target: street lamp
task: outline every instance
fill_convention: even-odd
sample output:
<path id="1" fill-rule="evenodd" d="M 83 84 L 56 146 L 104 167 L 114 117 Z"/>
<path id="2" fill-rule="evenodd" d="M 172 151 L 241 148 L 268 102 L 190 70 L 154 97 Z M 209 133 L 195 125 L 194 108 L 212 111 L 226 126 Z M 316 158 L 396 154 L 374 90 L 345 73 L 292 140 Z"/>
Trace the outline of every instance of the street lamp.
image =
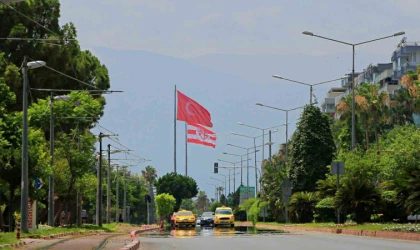
<path id="1" fill-rule="evenodd" d="M 28 233 L 28 213 L 29 192 L 28 169 L 28 70 L 37 68 L 42 67 L 46 65 L 46 63 L 42 61 L 37 61 L 27 62 L 27 56 L 24 56 L 24 60 L 22 70 L 24 76 L 23 87 L 23 117 L 22 140 L 22 147 L 21 186 L 21 228 L 24 233 Z"/>
<path id="2" fill-rule="evenodd" d="M 51 169 L 53 169 L 54 163 L 54 144 L 55 140 L 54 135 L 54 101 L 69 101 L 70 97 L 66 95 L 57 96 L 53 97 L 53 92 L 51 92 L 50 99 L 50 156 L 51 158 L 50 163 Z M 48 204 L 48 225 L 50 226 L 54 226 L 54 177 L 52 173 L 49 177 L 49 183 Z"/>
<path id="3" fill-rule="evenodd" d="M 212 183 L 204 183 L 208 185 L 213 185 L 215 189 L 215 200 L 218 201 L 217 189 L 216 185 L 217 186 L 216 184 Z"/>
<path id="4" fill-rule="evenodd" d="M 308 31 L 303 31 L 302 34 L 315 37 L 347 45 L 352 47 L 352 81 L 351 85 L 352 91 L 352 106 L 351 110 L 352 120 L 352 151 L 356 146 L 356 138 L 355 117 L 355 88 L 354 84 L 355 78 L 355 46 L 356 46 L 376 41 L 403 35 L 406 33 L 402 31 L 395 33 L 395 34 L 375 39 L 353 44 L 338 40 L 329 38 L 328 37 L 320 36 Z"/>
<path id="5" fill-rule="evenodd" d="M 223 152 L 223 154 L 228 155 L 234 156 L 241 157 L 241 162 L 240 160 L 241 166 L 241 184 L 240 184 L 242 187 L 243 183 L 243 171 L 242 164 L 244 161 L 248 161 L 247 162 L 251 159 L 249 158 L 246 159 L 248 160 L 242 160 L 243 155 L 244 156 L 247 156 L 248 158 L 247 154 L 248 156 L 248 153 L 241 155 L 229 153 Z M 232 146 L 234 146 L 233 144 Z M 258 149 L 257 151 L 259 151 Z M 252 151 L 251 153 L 253 153 Z"/>
<path id="6" fill-rule="evenodd" d="M 274 107 L 266 105 L 264 105 L 260 103 L 256 103 L 256 105 L 269 108 L 278 110 L 286 112 L 286 150 L 286 164 L 288 164 L 288 123 L 288 112 L 290 111 L 292 111 L 303 108 L 306 106 L 296 107 L 298 108 L 288 109 L 289 110 Z"/>
<path id="7" fill-rule="evenodd" d="M 232 162 L 220 159 L 217 159 L 218 161 L 228 163 L 233 165 L 234 166 L 233 171 L 234 171 L 233 174 L 233 185 L 234 183 L 233 187 L 234 193 L 236 190 L 236 177 L 235 179 L 236 174 L 240 174 L 238 173 L 236 173 L 236 167 L 237 169 L 236 165 L 237 163 L 241 163 L 243 162 L 242 160 L 239 162 Z M 229 183 L 229 194 L 230 192 L 230 181 Z M 228 169 L 229 173 L 229 177 L 230 175 L 230 169 Z M 241 170 L 241 174 L 242 176 L 242 172 Z M 242 164 L 241 165 L 242 167 Z"/>
<path id="8" fill-rule="evenodd" d="M 225 181 L 212 177 L 209 178 L 223 183 L 224 183 L 225 189 L 224 187 L 225 191 L 224 189 L 225 193 L 225 199 L 226 197 L 226 178 Z"/>
<path id="9" fill-rule="evenodd" d="M 327 81 L 320 82 L 312 84 L 310 84 L 298 81 L 285 78 L 281 77 L 277 75 L 273 75 L 272 77 L 283 80 L 300 84 L 305 85 L 310 87 L 310 104 L 312 105 L 313 90 L 313 86 L 321 85 L 324 84 L 328 83 L 333 82 L 347 78 L 348 77 L 343 77 Z"/>
<path id="10" fill-rule="evenodd" d="M 250 125 L 245 124 L 241 122 L 238 122 L 237 124 L 248 127 L 263 131 L 262 132 L 262 142 L 264 145 L 265 141 L 265 136 L 264 132 L 265 130 L 269 130 L 271 129 L 280 127 L 286 125 L 285 123 L 277 126 L 274 126 L 266 128 L 262 128 Z M 263 145 L 262 150 L 262 160 L 263 162 L 265 158 L 264 149 L 265 147 Z M 277 130 L 275 130 L 271 132 L 276 132 L 279 130 L 275 129 Z M 270 131 L 269 135 L 269 137 L 271 133 Z"/>
<path id="11" fill-rule="evenodd" d="M 111 146 L 112 145 L 108 144 L 108 160 L 107 179 L 107 207 L 106 222 L 108 225 L 111 221 L 111 177 L 111 154 L 115 154 L 127 151 L 131 151 L 129 150 L 115 150 L 111 151 Z M 117 212 L 116 214 L 116 221 L 118 221 Z M 118 199 L 118 194 L 117 197 Z"/>
<path id="12" fill-rule="evenodd" d="M 236 134 L 238 133 L 231 132 L 232 135 L 234 135 L 249 138 L 253 139 L 254 147 L 254 161 L 255 167 L 257 170 L 256 156 L 257 151 L 256 148 L 257 148 L 255 140 L 257 138 L 261 136 L 258 136 L 254 137 L 250 136 L 241 134 Z M 256 169 L 255 172 L 255 195 L 257 194 L 258 188 L 258 182 L 257 171 Z M 248 186 L 249 172 L 249 168 L 247 168 L 247 184 Z M 263 144 L 257 147 L 263 147 L 264 149 L 264 145 L 270 145 L 268 144 Z M 250 148 L 246 150 L 253 149 L 251 148 Z M 232 146 L 234 145 L 226 144 Z M 247 158 L 249 158 L 248 155 Z M 247 164 L 248 166 L 250 165 L 248 164 Z"/>

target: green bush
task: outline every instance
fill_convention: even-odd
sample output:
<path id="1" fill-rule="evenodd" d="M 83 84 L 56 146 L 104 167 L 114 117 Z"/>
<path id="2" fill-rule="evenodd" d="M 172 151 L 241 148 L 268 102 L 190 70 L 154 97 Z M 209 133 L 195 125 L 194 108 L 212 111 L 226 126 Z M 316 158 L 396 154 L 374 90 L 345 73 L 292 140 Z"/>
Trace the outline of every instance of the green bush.
<path id="1" fill-rule="evenodd" d="M 314 217 L 314 210 L 318 200 L 317 194 L 314 192 L 297 192 L 292 195 L 290 201 L 289 205 L 290 211 L 292 214 L 292 220 L 301 223 L 305 223 L 312 222 L 312 221 Z"/>
<path id="2" fill-rule="evenodd" d="M 315 207 L 315 211 L 314 218 L 316 222 L 330 222 L 335 220 L 335 210 L 334 199 L 331 197 L 327 197 L 318 202 Z"/>

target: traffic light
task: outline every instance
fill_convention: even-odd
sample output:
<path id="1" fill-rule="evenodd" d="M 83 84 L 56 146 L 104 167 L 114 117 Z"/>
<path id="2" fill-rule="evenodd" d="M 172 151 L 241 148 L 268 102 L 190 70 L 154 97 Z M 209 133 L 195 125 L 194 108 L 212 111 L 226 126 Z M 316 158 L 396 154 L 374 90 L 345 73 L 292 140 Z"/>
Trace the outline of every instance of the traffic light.
<path id="1" fill-rule="evenodd" d="M 218 163 L 216 163 L 218 162 L 214 163 L 214 173 L 218 173 Z"/>
<path id="2" fill-rule="evenodd" d="M 151 203 L 151 196 L 147 194 L 146 196 L 145 194 L 145 201 L 149 203 Z"/>

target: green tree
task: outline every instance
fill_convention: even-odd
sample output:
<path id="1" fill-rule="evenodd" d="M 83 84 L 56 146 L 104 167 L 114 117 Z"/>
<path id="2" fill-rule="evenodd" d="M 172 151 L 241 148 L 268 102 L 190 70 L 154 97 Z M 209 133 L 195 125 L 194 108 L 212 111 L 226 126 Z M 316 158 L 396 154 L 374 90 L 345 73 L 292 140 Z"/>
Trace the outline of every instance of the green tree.
<path id="1" fill-rule="evenodd" d="M 195 203 L 195 207 L 197 208 L 197 212 L 202 213 L 206 211 L 207 211 L 208 206 L 209 202 L 208 198 L 205 192 L 203 191 L 199 191 L 198 196 L 197 194 L 197 199 Z"/>
<path id="2" fill-rule="evenodd" d="M 305 191 L 315 191 L 316 183 L 319 179 L 324 179 L 328 170 L 327 167 L 331 162 L 335 153 L 335 147 L 328 118 L 319 108 L 312 105 L 306 105 L 298 123 L 296 131 L 293 136 L 293 142 L 290 154 L 291 158 L 290 173 L 290 178 L 292 182 L 294 192 Z"/>
<path id="3" fill-rule="evenodd" d="M 213 202 L 210 207 L 210 211 L 213 212 L 215 212 L 216 208 L 221 207 L 222 205 L 222 203 L 218 201 L 214 202 Z"/>
<path id="4" fill-rule="evenodd" d="M 154 198 L 153 185 L 155 181 L 157 176 L 157 172 L 155 168 L 152 166 L 145 166 L 147 167 L 143 170 L 142 171 L 142 175 L 148 184 L 149 190 L 148 194 L 151 196 L 152 201 L 154 201 Z M 155 209 L 154 202 L 152 202 L 151 207 L 151 222 L 153 223 L 155 220 L 154 216 L 155 214 Z"/>
<path id="5" fill-rule="evenodd" d="M 335 202 L 333 197 L 328 197 L 319 201 L 315 206 L 315 211 L 314 218 L 316 222 L 329 222 L 334 221 L 335 217 Z"/>
<path id="6" fill-rule="evenodd" d="M 155 199 L 156 208 L 156 212 L 160 219 L 161 222 L 164 218 L 165 217 L 170 215 L 173 213 L 176 202 L 175 198 L 171 195 L 166 193 L 162 193 L 162 194 L 157 195 Z"/>
<path id="7" fill-rule="evenodd" d="M 180 206 L 180 209 L 183 209 L 193 211 L 191 212 L 196 213 L 196 208 L 194 203 L 191 198 L 187 198 L 189 199 L 183 199 Z"/>
<path id="8" fill-rule="evenodd" d="M 346 214 L 352 214 L 354 218 L 357 223 L 362 223 L 370 219 L 371 214 L 375 209 L 379 207 L 381 200 L 381 193 L 378 187 L 370 180 L 362 175 L 355 173 L 351 174 L 347 174 L 346 178 L 343 181 L 343 185 L 338 191 L 336 197 L 336 205 L 340 210 Z"/>
<path id="9" fill-rule="evenodd" d="M 175 210 L 179 210 L 182 200 L 182 199 L 186 199 L 195 197 L 198 193 L 198 189 L 196 181 L 193 178 L 174 173 L 169 173 L 156 180 L 155 185 L 157 190 L 157 194 L 166 193 L 170 194 L 174 196 L 176 200 Z"/>
<path id="10" fill-rule="evenodd" d="M 318 201 L 318 198 L 315 192 L 295 192 L 291 197 L 289 204 L 290 211 L 293 215 L 292 219 L 293 218 L 295 218 L 297 222 L 302 223 L 304 223 L 311 222 L 313 219 L 315 207 Z"/>
<path id="11" fill-rule="evenodd" d="M 262 200 L 267 201 L 268 205 L 275 220 L 278 221 L 282 210 L 284 206 L 282 199 L 283 195 L 280 183 L 282 183 L 286 175 L 286 170 L 284 162 L 280 160 L 275 158 L 270 162 L 266 162 L 264 166 L 265 174 L 264 172 L 263 177 L 261 183 L 263 192 L 262 193 Z"/>

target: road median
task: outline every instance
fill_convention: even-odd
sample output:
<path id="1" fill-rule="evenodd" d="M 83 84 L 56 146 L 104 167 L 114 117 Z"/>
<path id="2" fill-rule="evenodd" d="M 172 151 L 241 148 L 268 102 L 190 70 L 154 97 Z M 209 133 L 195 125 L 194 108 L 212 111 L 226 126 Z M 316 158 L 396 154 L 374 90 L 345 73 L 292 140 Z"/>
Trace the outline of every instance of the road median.
<path id="1" fill-rule="evenodd" d="M 280 230 L 288 232 L 303 232 L 307 231 L 329 233 L 336 234 L 351 235 L 358 236 L 373 237 L 391 239 L 405 240 L 416 241 L 420 241 L 420 233 L 401 232 L 389 231 L 375 230 L 353 229 L 349 228 L 327 227 L 311 227 L 287 225 L 275 225 L 271 224 L 257 223 L 255 227 L 259 229 Z M 239 226 L 253 226 L 251 222 L 238 222 L 234 225 Z"/>

